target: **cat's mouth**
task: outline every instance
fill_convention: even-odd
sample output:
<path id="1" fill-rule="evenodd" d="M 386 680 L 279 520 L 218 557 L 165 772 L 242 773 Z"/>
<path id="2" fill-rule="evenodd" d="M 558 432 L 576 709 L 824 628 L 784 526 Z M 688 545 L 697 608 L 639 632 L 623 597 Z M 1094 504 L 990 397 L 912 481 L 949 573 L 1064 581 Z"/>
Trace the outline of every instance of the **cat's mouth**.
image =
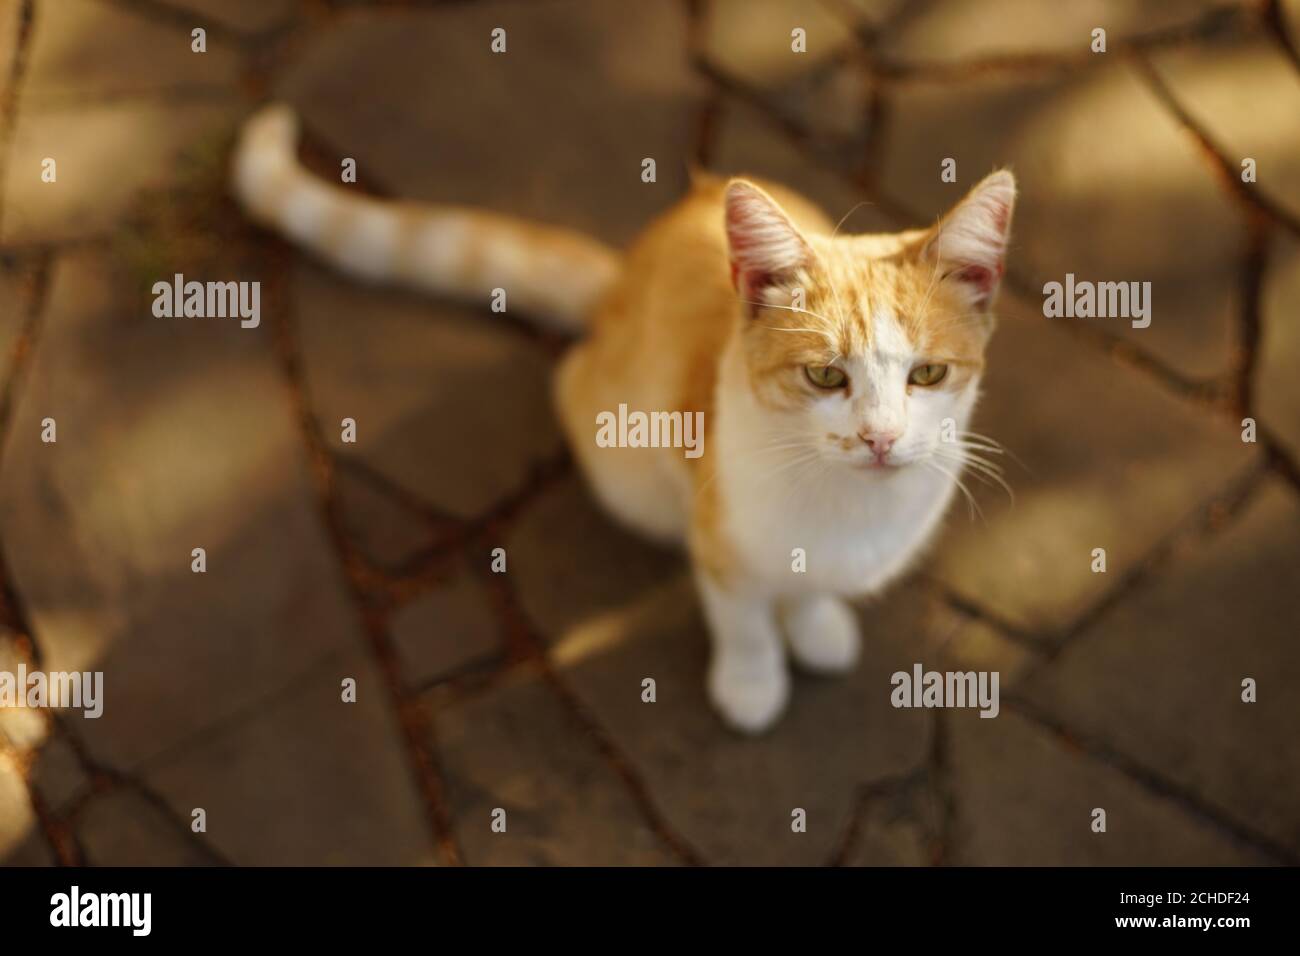
<path id="1" fill-rule="evenodd" d="M 872 457 L 852 461 L 851 464 L 854 469 L 870 473 L 876 473 L 885 474 L 894 472 L 903 467 L 906 463 L 895 460 L 883 460 Z"/>

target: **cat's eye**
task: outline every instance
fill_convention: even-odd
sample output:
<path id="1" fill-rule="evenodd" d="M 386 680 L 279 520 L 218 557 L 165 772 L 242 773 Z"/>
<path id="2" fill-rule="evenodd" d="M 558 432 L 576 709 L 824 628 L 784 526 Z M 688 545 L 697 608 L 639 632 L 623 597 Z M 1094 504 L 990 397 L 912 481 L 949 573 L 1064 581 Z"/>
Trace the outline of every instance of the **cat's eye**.
<path id="1" fill-rule="evenodd" d="M 807 365 L 804 370 L 808 379 L 814 386 L 824 389 L 835 389 L 844 387 L 848 381 L 846 374 L 840 369 L 833 366 L 821 366 Z"/>
<path id="2" fill-rule="evenodd" d="M 948 370 L 948 365 L 935 363 L 918 366 L 911 371 L 908 380 L 909 384 L 925 387 L 936 385 L 946 377 Z"/>

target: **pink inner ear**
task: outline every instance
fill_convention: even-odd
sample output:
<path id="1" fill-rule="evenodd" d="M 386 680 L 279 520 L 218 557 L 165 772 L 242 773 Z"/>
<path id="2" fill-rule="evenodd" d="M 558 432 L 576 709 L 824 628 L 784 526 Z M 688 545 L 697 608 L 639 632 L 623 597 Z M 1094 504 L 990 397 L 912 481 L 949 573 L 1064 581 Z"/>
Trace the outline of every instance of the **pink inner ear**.
<path id="1" fill-rule="evenodd" d="M 1006 235 L 1009 217 L 1009 208 L 1006 204 L 998 202 L 993 204 L 994 207 L 993 212 L 995 228 L 998 233 Z"/>
<path id="2" fill-rule="evenodd" d="M 797 230 L 774 201 L 751 186 L 734 184 L 727 190 L 725 220 L 733 287 L 746 299 L 756 299 L 780 277 L 789 274 L 799 267 L 809 253 L 807 247 Z"/>
<path id="3" fill-rule="evenodd" d="M 760 301 L 765 290 L 777 283 L 772 273 L 756 269 L 745 269 L 733 261 L 730 266 L 733 286 L 743 299 L 749 302 L 752 308 L 754 302 Z"/>
<path id="4" fill-rule="evenodd" d="M 988 293 L 1002 276 L 1004 271 L 1003 263 L 999 262 L 994 269 L 979 265 L 968 265 L 950 274 L 953 278 L 973 286 L 982 294 Z"/>

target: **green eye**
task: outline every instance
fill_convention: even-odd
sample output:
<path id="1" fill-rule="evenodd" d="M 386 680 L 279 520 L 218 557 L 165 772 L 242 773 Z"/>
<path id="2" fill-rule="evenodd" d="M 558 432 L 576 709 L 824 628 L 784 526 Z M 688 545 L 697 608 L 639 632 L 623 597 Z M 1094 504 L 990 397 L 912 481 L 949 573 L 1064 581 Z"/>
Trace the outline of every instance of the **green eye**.
<path id="1" fill-rule="evenodd" d="M 848 380 L 846 374 L 841 370 L 833 366 L 816 366 L 810 365 L 805 367 L 805 373 L 808 379 L 814 386 L 824 389 L 835 389 L 844 387 Z"/>
<path id="2" fill-rule="evenodd" d="M 927 364 L 918 366 L 912 370 L 908 380 L 910 384 L 926 387 L 936 385 L 946 377 L 948 370 L 948 364 Z"/>

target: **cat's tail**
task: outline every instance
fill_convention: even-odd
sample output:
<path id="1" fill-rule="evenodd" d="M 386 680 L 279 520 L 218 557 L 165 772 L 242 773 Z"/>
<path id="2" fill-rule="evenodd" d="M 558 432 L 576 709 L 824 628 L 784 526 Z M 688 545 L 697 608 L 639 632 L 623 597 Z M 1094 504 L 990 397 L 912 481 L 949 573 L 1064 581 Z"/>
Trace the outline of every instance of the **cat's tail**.
<path id="1" fill-rule="evenodd" d="M 382 200 L 315 177 L 297 159 L 298 122 L 289 107 L 276 104 L 262 108 L 244 126 L 233 154 L 232 191 L 254 219 L 279 232 L 349 274 L 471 300 L 490 300 L 494 289 L 505 289 L 508 306 L 564 331 L 580 331 L 599 297 L 610 286 L 619 268 L 619 255 L 599 242 L 575 232 L 466 208 Z"/>

